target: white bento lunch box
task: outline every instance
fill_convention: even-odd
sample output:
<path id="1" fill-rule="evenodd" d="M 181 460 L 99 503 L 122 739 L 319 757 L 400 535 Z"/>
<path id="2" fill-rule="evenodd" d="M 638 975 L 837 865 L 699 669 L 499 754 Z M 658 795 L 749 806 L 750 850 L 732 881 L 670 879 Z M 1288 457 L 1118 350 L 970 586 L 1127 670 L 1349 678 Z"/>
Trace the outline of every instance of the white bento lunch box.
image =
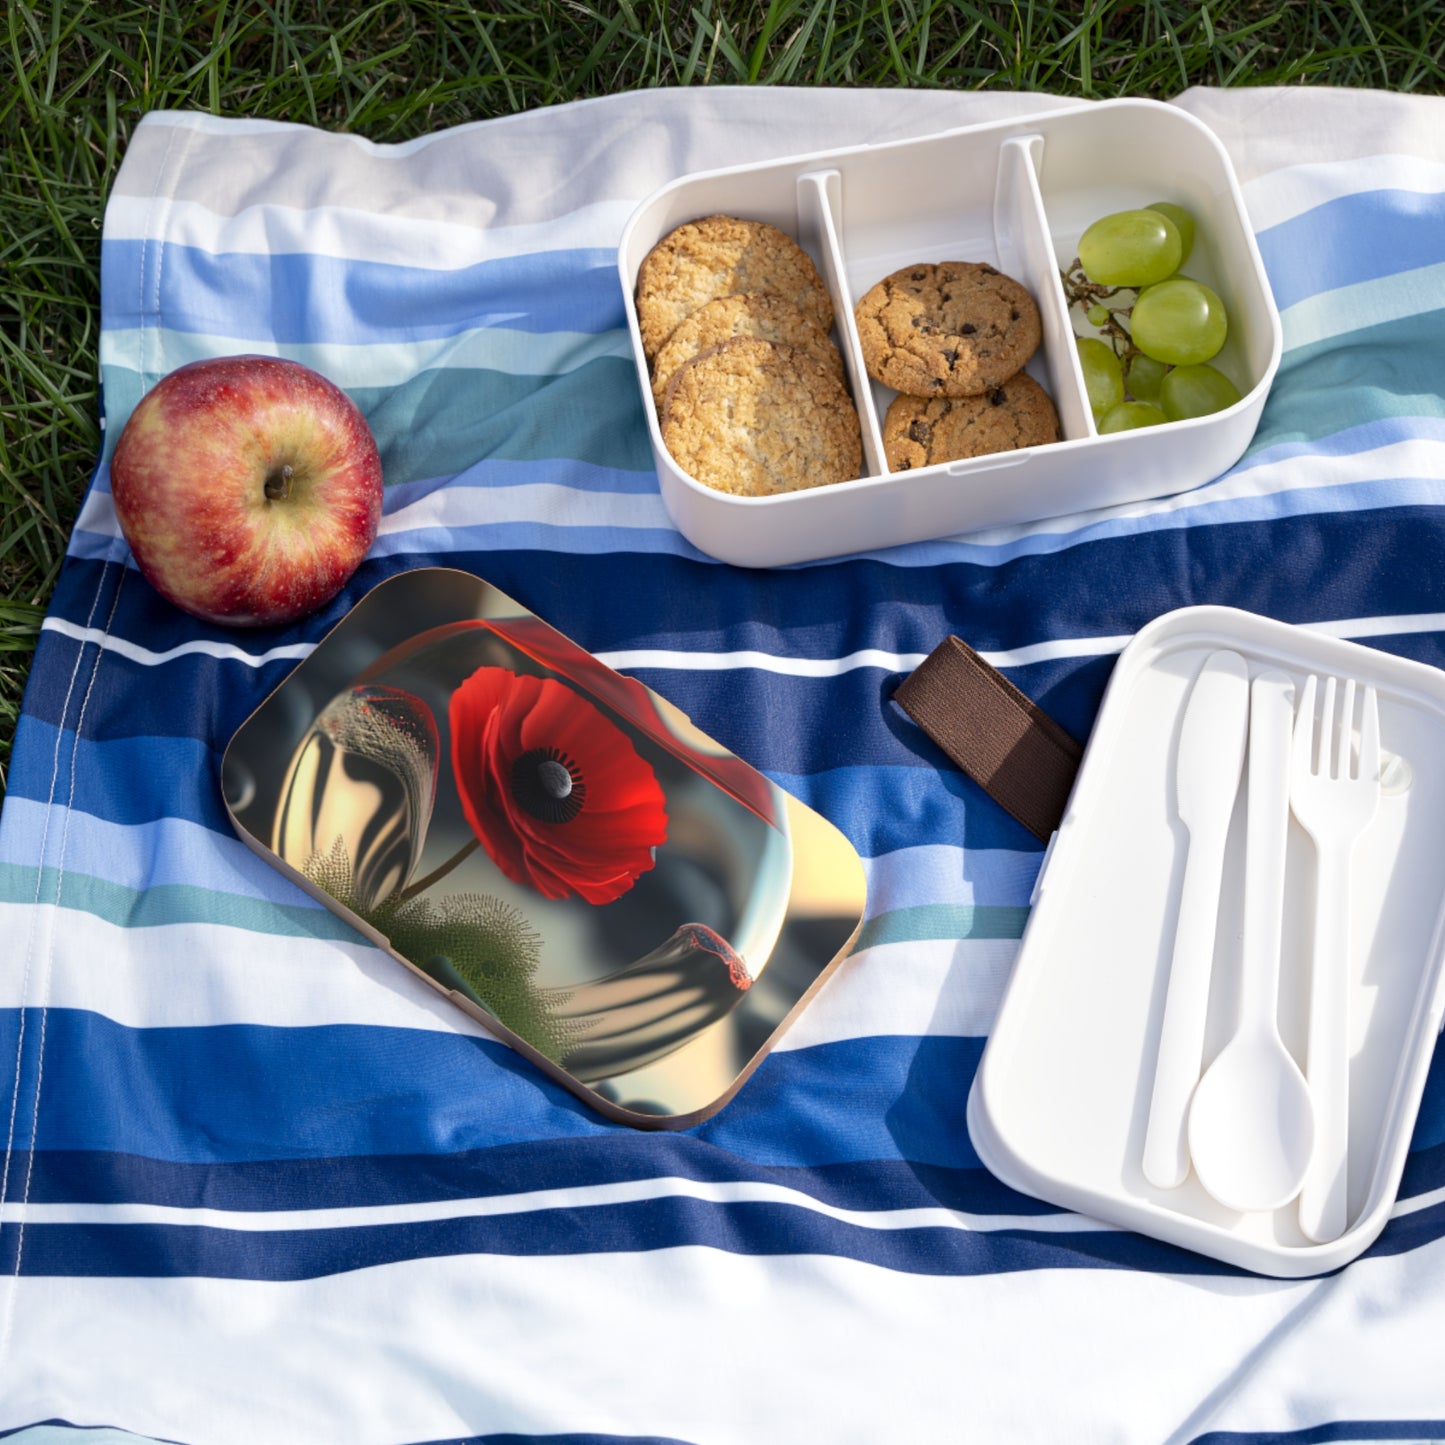
<path id="1" fill-rule="evenodd" d="M 1029 922 L 968 1101 L 969 1134 L 986 1168 L 1019 1191 L 1258 1273 L 1294 1279 L 1330 1271 L 1355 1258 L 1377 1238 L 1397 1208 L 1396 1198 L 1445 1004 L 1445 672 L 1360 645 L 1228 608 L 1196 606 L 1169 613 L 1145 627 L 1125 649 L 1115 667 L 1067 807 L 1038 879 Z M 1145 1176 L 1143 1160 L 1191 837 L 1181 818 L 1177 769 L 1185 709 L 1205 661 L 1222 648 L 1243 657 L 1252 680 L 1270 669 L 1286 674 L 1299 701 L 1308 675 L 1333 676 L 1377 689 L 1381 767 L 1379 804 L 1351 854 L 1343 979 L 1348 1041 L 1347 1199 L 1342 1233 L 1315 1243 L 1301 1228 L 1298 1200 L 1254 1211 L 1226 1208 L 1204 1189 L 1196 1167 L 1174 1187 L 1158 1187 Z M 1276 1022 L 1289 1053 L 1306 1071 L 1319 852 L 1293 815 L 1286 832 Z M 1207 1072 L 1234 1029 L 1240 1003 L 1250 785 L 1247 758 L 1228 820 L 1200 1072 Z"/>
<path id="2" fill-rule="evenodd" d="M 845 149 L 685 176 L 659 189 L 635 210 L 621 237 L 618 265 L 662 495 L 675 524 L 694 546 L 722 560 L 749 566 L 781 565 L 1083 511 L 1181 492 L 1220 475 L 1242 455 L 1254 432 L 1282 351 L 1280 322 L 1227 153 L 1206 126 L 1174 107 L 1143 99 L 1081 105 L 999 123 L 959 128 L 920 139 Z M 679 469 L 662 443 L 633 299 L 638 269 L 651 248 L 678 224 L 717 213 L 770 222 L 796 238 L 816 262 L 833 298 L 837 334 L 860 415 L 864 471 L 858 479 L 767 497 L 737 497 L 701 485 Z M 852 310 L 874 283 L 907 264 L 949 260 L 989 263 L 1024 284 L 1039 303 L 1044 340 L 1026 369 L 1054 399 L 1063 439 L 1056 443 L 890 474 L 884 461 L 881 422 L 893 392 L 866 377 Z M 1230 336 L 1214 364 L 1237 382 L 1241 401 L 1213 415 L 1101 437 L 1093 424 L 1058 269 L 1072 261 L 1082 230 L 1105 214 L 1162 200 L 1183 204 L 1197 219 L 1197 237 L 1183 272 L 1217 290 L 1229 312 Z"/>

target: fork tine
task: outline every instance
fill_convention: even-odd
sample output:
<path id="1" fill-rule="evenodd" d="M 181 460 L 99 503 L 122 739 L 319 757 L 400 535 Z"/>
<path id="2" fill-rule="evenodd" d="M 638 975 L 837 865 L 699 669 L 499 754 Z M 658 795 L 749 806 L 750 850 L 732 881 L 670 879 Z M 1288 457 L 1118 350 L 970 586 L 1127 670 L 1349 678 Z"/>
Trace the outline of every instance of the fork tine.
<path id="1" fill-rule="evenodd" d="M 1321 708 L 1317 771 L 1325 777 L 1330 777 L 1332 773 L 1336 678 L 1332 675 L 1325 679 L 1322 708 Z"/>
<path id="2" fill-rule="evenodd" d="M 1354 737 L 1354 707 L 1356 684 L 1352 677 L 1345 681 L 1341 708 L 1339 714 L 1339 734 L 1336 745 L 1334 776 L 1342 781 L 1349 780 L 1354 774 L 1352 768 L 1352 757 Z"/>
<path id="3" fill-rule="evenodd" d="M 1376 690 L 1373 686 L 1367 686 L 1363 694 L 1360 751 L 1360 778 L 1368 782 L 1374 782 L 1380 777 L 1380 751 L 1378 710 Z"/>
<path id="4" fill-rule="evenodd" d="M 1314 718 L 1317 677 L 1312 673 L 1306 678 L 1297 711 L 1292 751 L 1293 768 L 1298 773 L 1309 774 L 1313 767 Z"/>

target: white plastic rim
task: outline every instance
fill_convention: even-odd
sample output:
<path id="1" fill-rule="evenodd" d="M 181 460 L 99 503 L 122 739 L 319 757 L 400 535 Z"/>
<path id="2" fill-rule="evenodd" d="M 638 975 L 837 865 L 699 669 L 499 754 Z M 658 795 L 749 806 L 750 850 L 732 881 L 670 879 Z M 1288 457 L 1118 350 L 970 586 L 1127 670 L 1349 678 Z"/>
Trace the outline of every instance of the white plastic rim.
<path id="1" fill-rule="evenodd" d="M 1242 455 L 1253 435 L 1283 349 L 1280 321 L 1228 155 L 1208 127 L 1174 107 L 1143 99 L 1086 104 L 995 124 L 960 128 L 916 140 L 819 153 L 681 177 L 643 201 L 624 228 L 617 263 L 662 496 L 677 527 L 700 550 L 741 566 L 776 566 L 1068 514 L 1185 491 L 1222 473 Z M 838 315 L 837 335 L 860 416 L 866 469 L 857 480 L 763 498 L 736 497 L 701 485 L 675 465 L 662 441 L 636 316 L 634 283 L 643 258 L 664 235 L 684 221 L 719 212 L 767 221 L 794 235 L 819 265 Z M 880 424 L 893 392 L 869 380 L 863 368 L 852 307 L 870 285 L 904 264 L 963 259 L 991 264 L 1025 284 L 1039 304 L 1045 339 L 1027 369 L 1054 398 L 1064 439 L 1054 444 L 898 473 L 886 472 Z M 1195 213 L 1198 236 L 1185 270 L 1220 293 L 1231 319 L 1231 336 L 1215 363 L 1240 385 L 1241 401 L 1214 415 L 1108 436 L 1097 435 L 1090 415 L 1058 268 L 1072 260 L 1078 235 L 1097 216 L 1158 200 L 1174 200 Z"/>
<path id="2" fill-rule="evenodd" d="M 1018 957 L 968 1100 L 969 1135 L 986 1168 L 1021 1192 L 1264 1275 L 1299 1278 L 1336 1270 L 1370 1246 L 1391 1217 L 1445 1002 L 1445 672 L 1367 647 L 1233 609 L 1200 606 L 1171 612 L 1145 627 L 1119 657 L 1043 874 Z M 1210 1197 L 1192 1173 L 1177 1188 L 1153 1185 L 1143 1173 L 1143 1150 L 1188 839 L 1176 810 L 1174 776 L 1181 721 L 1190 686 L 1208 654 L 1223 647 L 1243 655 L 1253 675 L 1279 668 L 1300 688 L 1310 673 L 1355 679 L 1378 689 L 1381 745 L 1401 761 L 1409 786 L 1385 793 L 1354 858 L 1347 982 L 1351 1027 L 1348 1224 L 1338 1239 L 1316 1244 L 1301 1230 L 1296 1202 L 1259 1214 L 1233 1212 Z M 1296 1059 L 1303 1059 L 1307 1028 L 1315 858 L 1309 836 L 1293 821 L 1289 829 L 1279 997 L 1280 1032 Z M 1230 1031 L 1237 1001 L 1248 781 L 1238 799 L 1227 843 L 1202 1069 L 1219 1053 Z"/>

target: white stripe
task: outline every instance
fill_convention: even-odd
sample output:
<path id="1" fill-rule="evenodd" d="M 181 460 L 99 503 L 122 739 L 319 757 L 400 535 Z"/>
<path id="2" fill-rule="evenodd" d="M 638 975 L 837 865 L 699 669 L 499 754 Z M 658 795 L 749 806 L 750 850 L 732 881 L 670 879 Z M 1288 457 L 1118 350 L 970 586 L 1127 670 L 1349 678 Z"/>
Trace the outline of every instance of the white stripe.
<path id="1" fill-rule="evenodd" d="M 1397 154 L 1373 156 L 1366 160 L 1324 161 L 1282 168 L 1243 184 L 1242 188 L 1251 222 L 1258 233 L 1345 196 L 1388 190 L 1428 194 L 1445 193 L 1445 165 L 1419 156 Z"/>
<path id="2" fill-rule="evenodd" d="M 238 646 L 209 639 L 198 639 L 161 651 L 145 648 L 133 642 L 107 634 L 95 627 L 83 627 L 53 615 L 43 619 L 42 630 L 65 636 L 84 644 L 95 644 L 116 655 L 144 665 L 160 665 L 179 658 L 198 655 L 239 662 L 251 667 L 260 667 L 275 661 L 302 659 L 314 650 L 315 643 L 307 642 L 280 645 L 258 654 L 248 652 Z"/>
<path id="3" fill-rule="evenodd" d="M 249 1024 L 296 1028 L 329 1024 L 359 1024 L 490 1036 L 486 1029 L 399 963 L 359 938 L 356 942 L 258 933 L 217 923 L 180 923 L 127 929 L 83 910 L 42 906 L 53 918 L 55 938 L 48 1006 L 94 1012 L 130 1028 L 179 1027 Z M 13 937 L 37 906 L 0 902 L 0 937 Z M 35 1001 L 21 998 L 21 977 L 14 969 L 0 971 L 0 1008 L 14 1009 Z"/>
<path id="4" fill-rule="evenodd" d="M 928 654 L 865 649 L 836 658 L 813 659 L 781 656 L 753 650 L 718 652 L 686 652 L 669 649 L 599 650 L 595 658 L 617 671 L 724 671 L 736 668 L 753 668 L 781 675 L 828 678 L 866 667 L 901 673 L 915 669 Z M 314 650 L 315 643 L 286 644 L 255 655 L 233 645 L 202 638 L 160 652 L 50 615 L 41 627 L 84 643 L 93 643 L 139 664 L 158 665 L 187 655 L 205 655 L 258 667 L 277 660 L 301 659 Z M 1009 649 L 980 651 L 980 656 L 999 669 L 1028 666 L 1039 662 L 1117 653 L 1131 640 L 1129 634 L 1100 637 L 1059 639 Z M 1299 623 L 1306 629 L 1341 638 L 1364 638 L 1445 631 L 1445 612 Z"/>
<path id="5" fill-rule="evenodd" d="M 991 1030 L 1020 945 L 1015 939 L 942 939 L 881 944 L 847 957 L 775 1046 L 779 1053 L 842 1040 L 889 1036 L 984 1038 Z"/>
<path id="6" fill-rule="evenodd" d="M 1271 496 L 1404 478 L 1425 479 L 1432 485 L 1445 474 L 1445 443 L 1430 437 L 1412 439 L 1339 455 L 1294 451 L 1270 461 L 1258 461 L 1227 472 L 1213 482 L 1175 495 L 1032 523 L 971 533 L 962 539 L 975 554 L 993 549 L 1012 557 L 1073 544 L 1076 540 L 1125 534 L 1145 528 L 1130 528 L 1127 523 L 1169 517 L 1172 525 L 1192 525 L 1198 512 L 1200 525 L 1231 521 L 1241 516 L 1237 503 L 1253 504 Z M 1205 514 L 1206 508 L 1216 508 L 1216 515 Z"/>
<path id="7" fill-rule="evenodd" d="M 1114 1226 L 1064 1210 L 1041 1214 L 984 1214 L 935 1206 L 866 1210 L 838 1207 L 798 1190 L 760 1181 L 701 1181 L 671 1176 L 458 1199 L 427 1200 L 397 1204 L 290 1209 L 228 1209 L 125 1203 L 0 1203 L 0 1224 L 63 1225 L 114 1225 L 208 1228 L 260 1234 L 298 1230 L 325 1230 L 413 1225 L 450 1220 L 494 1218 L 541 1211 L 604 1208 L 656 1200 L 686 1198 L 722 1207 L 753 1202 L 794 1207 L 856 1228 L 884 1231 L 930 1228 L 982 1233 L 1014 1231 L 1048 1234 L 1111 1232 Z M 1402 1218 L 1443 1202 L 1445 1189 L 1395 1203 L 1389 1218 Z"/>
<path id="8" fill-rule="evenodd" d="M 568 527 L 618 527 L 645 530 L 672 530 L 673 525 L 658 494 L 596 491 L 552 483 L 534 482 L 517 486 L 441 487 L 383 517 L 379 535 L 397 537 L 416 530 L 533 522 Z"/>
<path id="9" fill-rule="evenodd" d="M 1278 1282 L 1227 1275 L 1206 1279 L 1114 1269 L 1062 1269 L 961 1277 L 898 1272 L 822 1254 L 757 1258 L 703 1246 L 538 1257 L 460 1254 L 295 1281 L 23 1277 L 13 1282 L 21 1319 L 0 1416 L 0 1428 L 40 1419 L 119 1420 L 134 1432 L 227 1445 L 265 1440 L 380 1445 L 498 1433 L 608 1433 L 751 1445 L 820 1440 L 839 1445 L 906 1438 L 927 1441 L 1106 1440 L 1116 1445 L 1187 1441 L 1211 1429 L 1286 1430 L 1338 1421 L 1445 1417 L 1445 1373 L 1436 1368 L 1445 1284 L 1445 1241 L 1406 1254 L 1363 1261 L 1324 1281 Z M 157 1389 L 157 1361 L 169 1362 L 164 1389 Z"/>
<path id="10" fill-rule="evenodd" d="M 379 213 L 351 207 L 256 205 L 232 215 L 220 215 L 199 202 L 118 195 L 110 200 L 105 213 L 105 241 L 159 240 L 212 253 L 270 255 L 297 253 L 426 269 L 453 270 L 485 261 L 566 249 L 614 247 L 635 205 L 633 198 L 596 202 L 542 223 L 484 226 L 476 222 L 489 211 L 474 195 L 459 193 L 455 211 L 473 221 Z"/>
<path id="11" fill-rule="evenodd" d="M 1281 317 L 1286 351 L 1405 318 L 1438 311 L 1445 292 L 1445 262 L 1346 285 L 1308 298 L 1282 310 Z"/>
<path id="12" fill-rule="evenodd" d="M 519 523 L 574 527 L 622 528 L 643 531 L 671 531 L 674 527 L 658 494 L 599 491 L 553 483 L 531 482 L 520 485 L 443 486 L 382 517 L 378 535 L 392 541 L 428 529 L 450 529 Z M 86 498 L 76 525 L 78 531 L 119 540 L 122 535 L 111 492 L 93 487 Z"/>
<path id="13" fill-rule="evenodd" d="M 53 916 L 56 943 L 49 995 L 51 1007 L 91 1011 L 131 1028 L 211 1026 L 241 1024 L 287 1027 L 357 1024 L 490 1036 L 485 1028 L 398 962 L 367 943 L 248 931 L 222 923 L 186 922 L 127 928 L 81 909 L 0 902 L 0 937 L 11 937 L 41 909 Z M 880 945 L 848 958 L 777 1044 L 784 1049 L 886 1034 L 981 1037 L 990 1026 L 1017 942 L 1005 939 L 942 940 Z M 20 974 L 0 970 L 0 1009 L 23 1007 Z"/>
<path id="14" fill-rule="evenodd" d="M 441 128 L 404 142 L 376 142 L 351 131 L 320 132 L 305 123 L 213 115 L 202 111 L 153 111 L 142 118 L 144 125 L 185 129 L 230 139 L 263 134 L 288 134 L 300 147 L 320 153 L 309 157 L 312 164 L 324 164 L 327 146 L 344 143 L 378 159 L 402 159 L 440 141 L 448 141 L 472 132 L 487 134 L 500 128 L 517 126 L 526 129 L 566 123 L 587 128 L 590 118 L 584 115 L 571 121 L 573 114 L 595 108 L 612 111 L 628 104 L 624 96 L 589 98 Z M 594 129 L 602 125 L 601 119 L 589 123 Z"/>
<path id="15" fill-rule="evenodd" d="M 600 652 L 596 656 L 617 671 L 646 669 L 688 671 L 705 671 L 753 668 L 781 675 L 827 678 L 863 668 L 877 668 L 886 671 L 911 671 L 925 659 L 926 653 L 893 653 L 878 649 L 864 649 L 836 658 L 807 658 L 785 657 L 747 649 L 724 652 L 679 651 L 664 649 L 629 649 Z M 1119 651 L 1129 639 L 1125 636 L 1060 640 L 1032 644 L 1009 650 L 982 651 L 979 655 L 996 667 L 1013 667 L 1053 659 L 1106 654 Z"/>
<path id="16" fill-rule="evenodd" d="M 598 333 L 559 331 L 533 332 L 485 325 L 443 337 L 388 341 L 300 343 L 153 328 L 108 329 L 100 339 L 100 365 L 141 373 L 143 353 L 152 355 L 160 337 L 169 368 L 194 361 L 244 352 L 293 360 L 316 370 L 345 390 L 396 387 L 423 373 L 441 368 L 494 370 L 512 375 L 545 376 L 564 375 L 600 358 L 632 359 L 631 342 L 625 330 L 611 330 Z"/>
<path id="17" fill-rule="evenodd" d="M 282 1210 L 231 1210 L 138 1204 L 22 1204 L 12 1201 L 0 1207 L 0 1224 L 18 1222 L 23 1215 L 28 1224 L 79 1225 L 87 1224 L 204 1227 L 259 1234 L 301 1229 L 320 1230 L 419 1224 L 436 1221 L 489 1218 L 550 1210 L 600 1208 L 663 1199 L 692 1199 L 722 1207 L 749 1202 L 790 1206 L 855 1227 L 883 1231 L 929 1228 L 974 1232 L 1025 1230 L 1041 1233 L 1106 1232 L 1111 1226 L 1072 1213 L 983 1215 L 939 1207 L 857 1210 L 834 1206 L 796 1190 L 764 1182 L 706 1182 L 677 1177 L 656 1178 L 459 1200 L 449 1199 L 392 1205 Z"/>
<path id="18" fill-rule="evenodd" d="M 1391 1211 L 1391 1218 L 1403 1217 L 1445 1203 L 1445 1187 L 1437 1189 L 1402 1201 L 1397 1201 Z"/>

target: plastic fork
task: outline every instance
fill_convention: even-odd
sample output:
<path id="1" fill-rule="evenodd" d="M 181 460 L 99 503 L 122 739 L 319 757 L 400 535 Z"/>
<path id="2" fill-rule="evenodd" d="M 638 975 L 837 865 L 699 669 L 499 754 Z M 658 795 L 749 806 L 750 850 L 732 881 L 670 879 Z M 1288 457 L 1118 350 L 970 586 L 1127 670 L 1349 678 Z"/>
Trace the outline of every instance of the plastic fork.
<path id="1" fill-rule="evenodd" d="M 1317 678 L 1311 675 L 1305 683 L 1296 717 L 1289 796 L 1295 817 L 1313 840 L 1317 853 L 1312 964 L 1305 1073 L 1315 1102 L 1316 1144 L 1298 1202 L 1300 1228 L 1312 1240 L 1323 1243 L 1343 1235 L 1347 1223 L 1349 1023 L 1350 872 L 1354 845 L 1376 815 L 1380 793 L 1380 758 L 1377 698 L 1374 687 L 1363 688 L 1357 756 L 1353 750 L 1356 682 L 1348 678 L 1339 690 L 1335 676 L 1325 678 L 1317 728 L 1316 710 Z M 1336 691 L 1342 691 L 1342 703 L 1336 710 Z"/>

